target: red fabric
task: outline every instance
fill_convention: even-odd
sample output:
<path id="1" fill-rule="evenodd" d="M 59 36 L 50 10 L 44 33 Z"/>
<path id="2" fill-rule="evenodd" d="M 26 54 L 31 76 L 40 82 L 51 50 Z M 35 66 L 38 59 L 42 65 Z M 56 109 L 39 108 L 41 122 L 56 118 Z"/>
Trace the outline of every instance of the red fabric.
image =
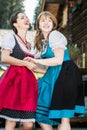
<path id="1" fill-rule="evenodd" d="M 36 110 L 37 102 L 37 81 L 33 73 L 25 67 L 11 66 L 6 70 L 6 71 L 1 80 L 0 81 L 0 109 L 4 108 L 8 108 L 14 110 L 19 110 L 30 111 L 34 111 Z"/>

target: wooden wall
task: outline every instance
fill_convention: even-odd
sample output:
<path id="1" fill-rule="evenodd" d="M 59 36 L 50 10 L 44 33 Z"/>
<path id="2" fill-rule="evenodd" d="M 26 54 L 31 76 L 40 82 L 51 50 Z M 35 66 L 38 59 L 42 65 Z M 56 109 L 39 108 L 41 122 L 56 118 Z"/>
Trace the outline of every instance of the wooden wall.
<path id="1" fill-rule="evenodd" d="M 72 29 L 73 39 L 73 43 L 77 43 L 79 45 L 83 44 L 87 44 L 87 0 L 83 0 L 82 4 L 78 7 L 77 8 L 72 14 L 73 18 L 72 16 Z"/>
<path id="2" fill-rule="evenodd" d="M 81 49 L 81 54 L 82 52 L 81 56 L 82 62 L 81 60 L 82 64 L 82 68 L 86 68 L 87 70 L 87 0 L 82 0 L 82 1 L 81 5 L 77 6 L 77 8 L 72 14 L 72 41 L 73 43 L 78 45 Z M 87 72 L 86 73 L 87 75 Z"/>

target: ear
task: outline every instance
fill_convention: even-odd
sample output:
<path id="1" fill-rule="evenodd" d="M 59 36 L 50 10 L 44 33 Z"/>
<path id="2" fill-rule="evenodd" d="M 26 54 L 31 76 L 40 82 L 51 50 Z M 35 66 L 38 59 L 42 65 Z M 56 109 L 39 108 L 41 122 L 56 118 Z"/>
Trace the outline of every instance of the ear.
<path id="1" fill-rule="evenodd" d="M 17 27 L 17 23 L 14 23 L 13 26 L 16 27 Z"/>

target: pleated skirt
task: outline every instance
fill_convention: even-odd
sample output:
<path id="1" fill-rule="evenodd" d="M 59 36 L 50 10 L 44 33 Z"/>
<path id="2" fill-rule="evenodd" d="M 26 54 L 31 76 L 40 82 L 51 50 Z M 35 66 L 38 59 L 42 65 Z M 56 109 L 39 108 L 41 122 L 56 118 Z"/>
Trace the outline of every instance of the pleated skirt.
<path id="1" fill-rule="evenodd" d="M 45 81 L 44 86 L 42 86 L 43 82 L 43 78 L 41 79 L 40 80 L 38 85 L 39 89 L 38 102 L 36 114 L 36 121 L 42 123 L 53 125 L 57 125 L 61 122 L 61 118 L 72 118 L 76 116 L 83 117 L 85 115 L 84 94 L 83 90 L 82 77 L 79 69 L 74 62 L 70 61 L 65 61 L 64 63 L 63 61 L 62 67 L 59 73 L 54 86 L 53 91 L 51 96 L 50 92 L 52 88 L 51 89 L 51 84 L 53 83 L 48 84 L 48 82 L 44 80 Z M 49 79 L 51 76 L 50 74 Z M 52 76 L 54 76 L 53 74 Z"/>
<path id="2" fill-rule="evenodd" d="M 6 70 L 6 71 L 0 80 L 0 117 L 7 119 L 18 121 L 35 121 L 35 115 L 37 104 L 38 88 L 37 80 L 36 79 L 33 73 L 25 67 L 11 66 Z"/>

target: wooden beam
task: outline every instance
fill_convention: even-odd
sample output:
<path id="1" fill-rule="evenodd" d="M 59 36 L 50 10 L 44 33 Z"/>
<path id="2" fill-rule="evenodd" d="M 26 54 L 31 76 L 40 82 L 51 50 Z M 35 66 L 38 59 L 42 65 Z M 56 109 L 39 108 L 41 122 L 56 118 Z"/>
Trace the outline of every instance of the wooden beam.
<path id="1" fill-rule="evenodd" d="M 46 3 L 57 3 L 62 4 L 66 2 L 66 0 L 45 0 Z"/>
<path id="2" fill-rule="evenodd" d="M 41 11 L 44 11 L 44 7 L 45 7 L 46 0 L 42 0 L 42 4 Z"/>

